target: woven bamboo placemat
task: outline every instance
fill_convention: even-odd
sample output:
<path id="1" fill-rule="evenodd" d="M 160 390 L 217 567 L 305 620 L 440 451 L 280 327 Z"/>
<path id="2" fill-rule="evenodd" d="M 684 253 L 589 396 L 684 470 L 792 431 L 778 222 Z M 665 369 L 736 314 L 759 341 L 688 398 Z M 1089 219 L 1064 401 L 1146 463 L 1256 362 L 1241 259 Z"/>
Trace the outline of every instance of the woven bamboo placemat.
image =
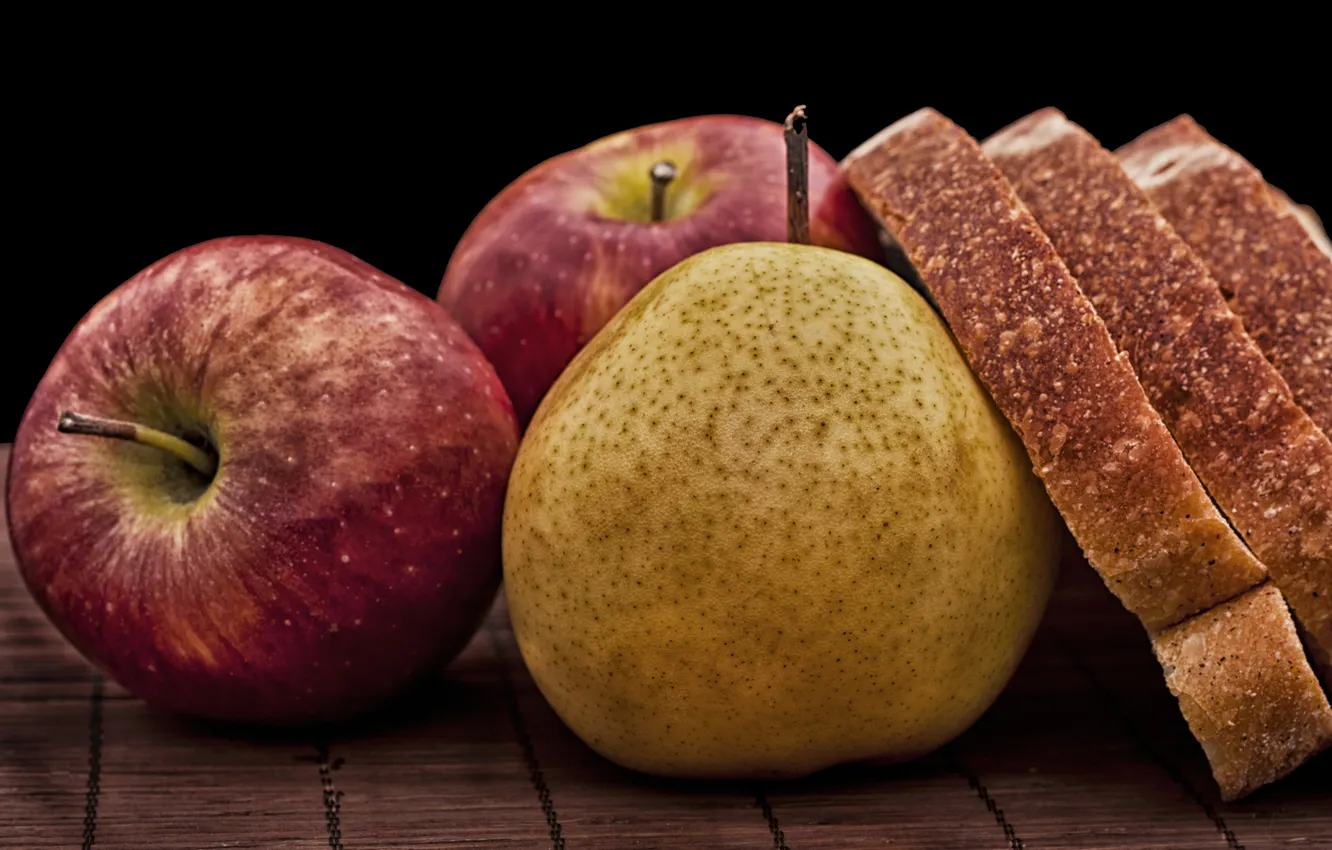
<path id="1" fill-rule="evenodd" d="M 546 705 L 521 664 L 501 599 L 464 655 L 424 689 L 374 717 L 325 735 L 257 736 L 159 714 L 92 670 L 46 622 L 17 575 L 5 534 L 0 549 L 0 848 L 87 848 L 656 848 L 966 848 L 1159 848 L 1165 850 L 1332 847 L 1332 756 L 1325 754 L 1285 780 L 1235 804 L 1223 804 L 1153 660 L 1144 634 L 1082 562 L 1066 564 L 1045 621 L 1024 663 L 996 705 L 953 746 L 915 763 L 892 768 L 845 767 L 792 783 L 690 783 L 656 780 L 621 769 L 596 756 L 570 733 Z M 0 446 L 0 471 L 9 450 Z"/>

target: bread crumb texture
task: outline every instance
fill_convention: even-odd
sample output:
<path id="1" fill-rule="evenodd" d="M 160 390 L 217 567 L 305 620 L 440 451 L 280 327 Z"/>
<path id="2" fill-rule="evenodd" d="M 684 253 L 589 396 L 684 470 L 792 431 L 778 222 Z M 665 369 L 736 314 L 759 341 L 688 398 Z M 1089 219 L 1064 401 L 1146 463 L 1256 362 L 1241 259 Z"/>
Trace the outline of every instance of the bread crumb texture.
<path id="1" fill-rule="evenodd" d="M 1156 636 L 1152 645 L 1193 734 L 1201 742 L 1225 800 L 1233 800 L 1285 775 L 1313 755 L 1332 745 L 1332 710 L 1306 659 L 1281 594 L 1270 582 Z"/>
<path id="2" fill-rule="evenodd" d="M 1273 192 L 1257 169 L 1211 136 L 1189 116 L 1181 116 L 1146 133 L 1116 152 L 1127 173 L 1142 187 L 1179 234 L 1206 263 L 1251 336 L 1284 377 L 1296 399 L 1325 433 L 1332 433 L 1332 257 L 1323 252 L 1292 208 Z"/>
<path id="3" fill-rule="evenodd" d="M 1054 109 L 1031 114 L 987 140 L 983 147 L 1010 181 L 1079 282 L 1120 349 L 1128 355 L 1146 393 L 1207 490 L 1266 567 L 1322 653 L 1332 650 L 1332 441 L 1296 403 L 1285 381 L 1248 335 L 1207 268 L 1105 148 Z M 1197 168 L 1181 160 L 1173 168 Z"/>
<path id="4" fill-rule="evenodd" d="M 1021 436 L 1034 467 L 1088 559 L 1119 599 L 1155 632 L 1252 588 L 1265 578 L 1265 571 L 1218 512 L 1144 393 L 1125 354 L 1118 352 L 1105 326 L 1050 243 L 996 167 L 962 129 L 932 110 L 924 110 L 901 132 L 888 134 L 880 146 L 863 149 L 842 164 L 850 184 L 864 203 L 897 238 L 934 295 L 973 369 Z"/>

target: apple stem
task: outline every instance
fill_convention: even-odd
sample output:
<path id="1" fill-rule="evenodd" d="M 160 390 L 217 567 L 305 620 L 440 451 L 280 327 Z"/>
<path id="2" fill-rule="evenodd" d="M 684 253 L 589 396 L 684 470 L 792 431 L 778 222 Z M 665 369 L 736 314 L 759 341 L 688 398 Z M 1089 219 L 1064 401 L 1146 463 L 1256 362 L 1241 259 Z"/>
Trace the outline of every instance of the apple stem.
<path id="1" fill-rule="evenodd" d="M 784 121 L 787 170 L 787 241 L 791 243 L 810 244 L 808 184 L 809 177 L 807 120 L 804 105 L 798 105 Z"/>
<path id="2" fill-rule="evenodd" d="M 652 184 L 651 203 L 651 222 L 662 222 L 665 217 L 665 203 L 667 186 L 675 179 L 678 173 L 675 164 L 666 160 L 655 163 L 649 171 Z"/>
<path id="3" fill-rule="evenodd" d="M 56 429 L 62 433 L 95 436 L 131 441 L 170 453 L 211 479 L 217 470 L 217 458 L 210 453 L 180 438 L 157 429 L 131 422 L 92 416 L 66 411 L 60 414 Z"/>

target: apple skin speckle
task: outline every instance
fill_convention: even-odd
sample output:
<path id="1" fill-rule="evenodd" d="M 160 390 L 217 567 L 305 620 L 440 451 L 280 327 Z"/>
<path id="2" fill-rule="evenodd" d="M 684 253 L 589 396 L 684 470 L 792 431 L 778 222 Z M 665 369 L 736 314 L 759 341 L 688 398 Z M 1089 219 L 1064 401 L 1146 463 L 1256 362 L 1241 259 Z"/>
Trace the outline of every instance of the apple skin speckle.
<path id="1" fill-rule="evenodd" d="M 725 243 L 783 240 L 786 233 L 785 143 L 781 124 L 744 116 L 705 116 L 651 125 L 608 137 L 537 165 L 496 196 L 477 217 L 453 252 L 437 298 L 478 343 L 502 379 L 525 426 L 543 395 L 576 353 L 644 285 L 688 255 Z M 836 161 L 811 141 L 809 153 L 809 189 L 812 242 L 881 260 L 878 232 L 838 173 Z M 666 190 L 667 220 L 650 222 L 651 166 L 664 159 L 677 164 L 679 174 Z"/>
<path id="2" fill-rule="evenodd" d="M 499 585 L 499 513 L 518 438 L 517 420 L 496 375 L 475 345 L 438 305 L 341 250 L 304 239 L 243 236 L 201 243 L 156 263 L 111 293 L 84 318 L 66 341 L 36 391 L 19 426 L 8 484 L 10 531 L 25 580 L 38 602 L 71 642 L 130 691 L 169 710 L 224 720 L 281 724 L 340 719 L 381 703 L 424 671 L 449 660 L 473 633 Z M 191 480 L 171 456 L 133 443 L 57 433 L 56 416 L 67 407 L 208 439 L 221 458 L 214 481 Z"/>

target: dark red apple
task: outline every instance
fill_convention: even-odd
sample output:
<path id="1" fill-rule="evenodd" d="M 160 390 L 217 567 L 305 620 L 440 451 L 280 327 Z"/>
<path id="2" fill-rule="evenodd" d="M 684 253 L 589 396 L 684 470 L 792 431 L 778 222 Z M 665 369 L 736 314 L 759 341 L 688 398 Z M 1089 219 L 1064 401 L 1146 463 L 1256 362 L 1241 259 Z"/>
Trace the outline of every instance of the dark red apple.
<path id="1" fill-rule="evenodd" d="M 478 349 L 437 304 L 341 250 L 299 238 L 245 237 L 203 242 L 152 265 L 107 296 L 75 328 L 48 369 L 20 422 L 8 482 L 10 532 L 24 580 L 43 609 L 73 644 L 129 690 L 166 709 L 216 719 L 279 724 L 340 719 L 372 707 L 456 653 L 474 632 L 498 588 L 501 503 L 518 439 L 517 423 L 501 383 Z"/>
<path id="2" fill-rule="evenodd" d="M 782 124 L 741 116 L 706 116 L 646 126 L 602 139 L 540 164 L 511 184 L 487 205 L 468 229 L 452 256 L 437 297 L 479 345 L 500 375 L 525 428 L 545 392 L 579 349 L 645 284 L 686 257 L 722 243 L 787 240 L 787 193 L 784 131 Z M 877 231 L 839 175 L 836 161 L 811 143 L 808 180 L 811 242 L 881 260 Z M 654 184 L 661 186 L 654 206 Z"/>

